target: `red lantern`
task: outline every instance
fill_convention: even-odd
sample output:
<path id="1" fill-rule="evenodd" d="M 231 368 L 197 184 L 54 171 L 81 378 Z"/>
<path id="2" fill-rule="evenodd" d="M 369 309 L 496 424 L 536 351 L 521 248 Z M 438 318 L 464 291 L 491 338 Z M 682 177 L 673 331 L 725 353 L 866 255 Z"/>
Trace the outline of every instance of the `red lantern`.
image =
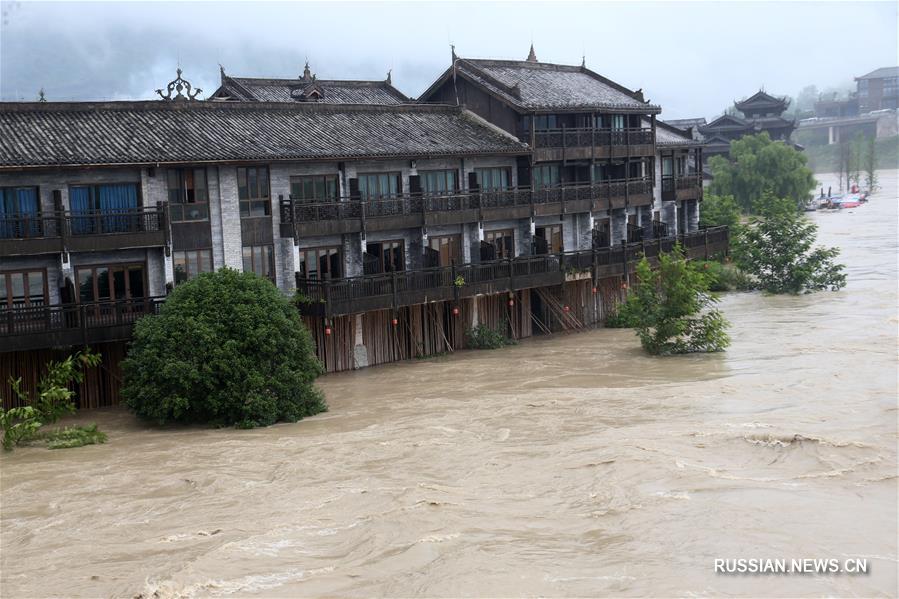
<path id="1" fill-rule="evenodd" d="M 596 286 L 592 287 L 592 293 L 595 294 L 599 291 L 598 290 Z"/>
<path id="2" fill-rule="evenodd" d="M 570 307 L 568 305 L 564 305 L 566 306 L 563 306 L 563 310 L 566 314 L 567 313 L 570 311 Z"/>
<path id="3" fill-rule="evenodd" d="M 332 330 L 330 326 L 326 326 L 324 330 L 324 334 L 327 336 L 330 336 L 332 332 Z"/>
<path id="4" fill-rule="evenodd" d="M 626 289 L 628 288 L 628 284 L 626 282 L 622 282 L 621 285 L 621 289 L 627 290 Z"/>
<path id="5" fill-rule="evenodd" d="M 509 299 L 508 302 L 508 304 L 510 307 L 514 306 L 514 299 Z"/>
<path id="6" fill-rule="evenodd" d="M 458 307 L 453 307 L 452 309 L 452 313 L 454 316 L 458 316 L 460 312 Z"/>
<path id="7" fill-rule="evenodd" d="M 397 326 L 398 324 L 398 319 L 394 318 L 392 320 L 392 324 L 393 326 Z"/>

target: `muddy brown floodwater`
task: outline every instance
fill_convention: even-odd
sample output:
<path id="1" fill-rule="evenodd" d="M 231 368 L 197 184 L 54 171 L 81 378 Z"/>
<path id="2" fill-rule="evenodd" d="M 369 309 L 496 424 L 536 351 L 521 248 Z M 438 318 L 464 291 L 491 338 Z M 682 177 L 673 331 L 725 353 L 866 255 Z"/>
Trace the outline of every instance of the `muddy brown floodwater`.
<path id="1" fill-rule="evenodd" d="M 533 339 L 501 351 L 473 352 L 328 376 L 320 380 L 332 411 L 303 422 L 250 431 L 147 428 L 119 409 L 80 415 L 98 422 L 111 436 L 106 445 L 59 451 L 27 447 L 0 458 L 2 490 L 2 597 L 376 596 L 819 595 L 891 596 L 897 593 L 897 215 L 896 172 L 881 172 L 884 189 L 863 208 L 811 216 L 821 227 L 821 241 L 841 246 L 850 281 L 845 291 L 794 297 L 729 294 L 721 305 L 734 327 L 727 353 L 660 359 L 644 357 L 630 331 L 600 329 L 575 335 Z M 714 558 L 810 558 L 867 558 L 869 575 L 727 576 L 713 572 Z"/>

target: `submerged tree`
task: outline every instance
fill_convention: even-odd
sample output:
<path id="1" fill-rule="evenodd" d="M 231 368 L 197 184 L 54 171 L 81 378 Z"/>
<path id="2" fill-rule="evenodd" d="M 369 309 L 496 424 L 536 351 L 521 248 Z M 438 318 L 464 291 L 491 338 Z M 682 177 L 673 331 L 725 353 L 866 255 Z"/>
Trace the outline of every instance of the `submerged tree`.
<path id="1" fill-rule="evenodd" d="M 738 266 L 756 280 L 758 287 L 770 293 L 808 293 L 824 289 L 837 290 L 846 285 L 846 276 L 843 271 L 843 265 L 834 262 L 839 253 L 839 248 L 812 247 L 816 241 L 817 226 L 801 214 L 797 213 L 791 200 L 767 195 L 755 204 L 758 216 L 754 217 L 738 238 L 734 252 Z"/>
<path id="2" fill-rule="evenodd" d="M 719 300 L 709 292 L 710 279 L 706 273 L 687 261 L 680 246 L 676 246 L 673 252 L 661 254 L 659 268 L 654 271 L 645 257 L 638 263 L 636 270 L 637 283 L 619 312 L 619 318 L 634 327 L 644 349 L 650 354 L 657 355 L 723 351 L 731 342 L 725 330 L 729 324 L 714 304 Z"/>
<path id="3" fill-rule="evenodd" d="M 709 194 L 703 198 L 702 205 L 702 209 L 700 213 L 700 225 L 705 227 L 728 226 L 731 230 L 731 234 L 735 235 L 740 226 L 741 212 L 739 205 L 731 195 L 721 196 Z"/>
<path id="4" fill-rule="evenodd" d="M 869 193 L 874 193 L 878 182 L 876 173 L 877 157 L 877 149 L 875 136 L 869 136 L 867 139 L 867 146 L 864 158 L 864 167 L 866 178 L 865 184 Z"/>
<path id="5" fill-rule="evenodd" d="M 293 304 L 271 282 L 253 274 L 224 269 L 216 272 L 203 274 L 176 287 L 157 316 L 144 317 L 136 324 L 133 342 L 123 366 L 125 380 L 122 392 L 126 405 L 137 414 L 160 423 L 175 421 L 251 427 L 270 425 L 280 420 L 294 421 L 327 409 L 323 397 L 312 383 L 323 369 L 315 354 L 312 339 Z"/>
<path id="6" fill-rule="evenodd" d="M 711 158 L 709 164 L 712 171 L 713 179 L 709 190 L 713 195 L 732 196 L 744 212 L 751 212 L 754 201 L 766 193 L 793 200 L 797 206 L 804 203 L 815 186 L 815 180 L 804 155 L 788 144 L 771 140 L 767 132 L 748 136 L 731 142 L 729 158 L 718 156 Z"/>

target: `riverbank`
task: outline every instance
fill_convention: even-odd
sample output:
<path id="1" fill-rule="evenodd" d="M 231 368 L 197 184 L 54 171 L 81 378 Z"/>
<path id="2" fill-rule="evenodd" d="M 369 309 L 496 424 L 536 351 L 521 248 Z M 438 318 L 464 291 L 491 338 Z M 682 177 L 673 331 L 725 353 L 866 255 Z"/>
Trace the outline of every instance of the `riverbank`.
<path id="1" fill-rule="evenodd" d="M 61 451 L 27 448 L 0 457 L 0 565 L 3 597 L 194 596 L 669 596 L 678 595 L 801 596 L 836 595 L 895 596 L 897 587 L 896 373 L 897 233 L 896 171 L 880 173 L 883 190 L 863 208 L 811 215 L 821 227 L 821 243 L 841 246 L 850 281 L 841 292 L 788 297 L 728 293 L 720 306 L 732 324 L 733 345 L 725 353 L 658 359 L 644 355 L 631 331 L 599 329 L 581 334 L 531 339 L 501 351 L 471 351 L 321 378 L 331 411 L 298 423 L 248 431 L 146 427 L 121 410 L 84 413 L 78 419 L 97 422 L 109 435 L 109 444 Z M 868 558 L 870 575 L 731 576 L 714 573 L 715 558 Z"/>

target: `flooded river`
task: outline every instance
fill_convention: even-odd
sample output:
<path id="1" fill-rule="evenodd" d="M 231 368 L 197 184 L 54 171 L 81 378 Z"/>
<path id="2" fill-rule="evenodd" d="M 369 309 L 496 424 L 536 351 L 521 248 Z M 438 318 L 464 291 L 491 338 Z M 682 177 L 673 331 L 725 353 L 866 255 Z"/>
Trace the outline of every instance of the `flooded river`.
<path id="1" fill-rule="evenodd" d="M 332 411 L 299 423 L 250 431 L 147 428 L 119 409 L 89 413 L 111 437 L 106 445 L 59 451 L 28 447 L 1 457 L 2 597 L 376 596 L 819 595 L 894 596 L 897 591 L 897 173 L 881 172 L 884 190 L 862 209 L 812 215 L 821 227 L 821 241 L 842 246 L 850 284 L 841 292 L 794 297 L 730 294 L 721 305 L 732 324 L 733 346 L 724 354 L 657 359 L 643 356 L 631 331 L 609 330 L 530 340 L 500 351 L 470 352 L 321 378 Z M 714 558 L 867 558 L 869 575 L 724 575 L 714 573 Z"/>

